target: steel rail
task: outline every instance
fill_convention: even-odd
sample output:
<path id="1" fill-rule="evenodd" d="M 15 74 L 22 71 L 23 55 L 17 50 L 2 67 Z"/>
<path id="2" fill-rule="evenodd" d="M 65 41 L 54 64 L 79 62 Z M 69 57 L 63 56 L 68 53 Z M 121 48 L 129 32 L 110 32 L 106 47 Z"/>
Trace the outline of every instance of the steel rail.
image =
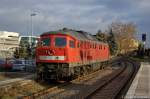
<path id="1" fill-rule="evenodd" d="M 130 63 L 130 66 L 126 65 L 126 67 L 125 65 L 121 72 L 119 73 L 111 79 L 107 81 L 101 86 L 96 89 L 91 93 L 89 94 L 85 97 L 83 98 L 88 99 L 96 98 L 101 99 L 114 99 L 119 98 L 117 99 L 123 98 L 124 95 L 132 81 L 135 76 L 135 73 L 136 75 L 138 69 L 131 61 L 125 60 L 123 60 L 128 62 L 126 63 Z M 126 85 L 129 84 L 128 86 Z"/>

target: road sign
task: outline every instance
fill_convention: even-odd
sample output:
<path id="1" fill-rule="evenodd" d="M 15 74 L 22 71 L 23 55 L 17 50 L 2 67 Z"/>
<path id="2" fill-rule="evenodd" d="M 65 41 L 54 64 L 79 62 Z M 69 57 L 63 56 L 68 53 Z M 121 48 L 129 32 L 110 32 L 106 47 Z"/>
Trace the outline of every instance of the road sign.
<path id="1" fill-rule="evenodd" d="M 146 41 L 146 34 L 144 34 L 146 33 L 142 34 L 142 40 L 143 42 Z"/>

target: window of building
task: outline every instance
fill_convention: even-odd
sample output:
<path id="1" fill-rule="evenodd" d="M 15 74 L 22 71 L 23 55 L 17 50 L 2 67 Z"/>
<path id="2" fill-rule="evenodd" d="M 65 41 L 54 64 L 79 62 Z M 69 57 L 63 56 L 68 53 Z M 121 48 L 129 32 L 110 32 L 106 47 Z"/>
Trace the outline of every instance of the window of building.
<path id="1" fill-rule="evenodd" d="M 50 38 L 44 38 L 40 41 L 42 41 L 42 46 L 50 46 Z"/>
<path id="2" fill-rule="evenodd" d="M 55 46 L 58 47 L 65 47 L 67 43 L 66 38 L 58 37 L 56 37 L 55 40 Z"/>
<path id="3" fill-rule="evenodd" d="M 75 42 L 72 40 L 69 41 L 69 45 L 71 48 L 75 48 Z"/>

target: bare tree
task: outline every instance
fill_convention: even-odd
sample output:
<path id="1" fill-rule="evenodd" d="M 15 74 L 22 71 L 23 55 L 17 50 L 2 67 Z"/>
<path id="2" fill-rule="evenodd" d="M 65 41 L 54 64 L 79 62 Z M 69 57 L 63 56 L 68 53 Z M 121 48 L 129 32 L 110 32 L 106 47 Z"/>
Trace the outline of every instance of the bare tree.
<path id="1" fill-rule="evenodd" d="M 127 23 L 117 22 L 113 22 L 111 25 L 112 30 L 116 38 L 117 43 L 118 45 L 119 53 L 126 52 L 130 50 L 130 47 L 132 43 L 131 41 L 133 41 L 131 40 L 136 38 L 134 36 L 136 32 L 136 26 L 132 23 Z"/>

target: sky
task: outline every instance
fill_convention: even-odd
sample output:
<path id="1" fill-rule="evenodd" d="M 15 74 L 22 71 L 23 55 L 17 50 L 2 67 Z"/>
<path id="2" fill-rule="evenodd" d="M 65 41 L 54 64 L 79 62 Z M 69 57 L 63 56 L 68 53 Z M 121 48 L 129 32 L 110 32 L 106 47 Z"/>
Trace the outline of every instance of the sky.
<path id="1" fill-rule="evenodd" d="M 0 0 L 0 31 L 8 31 L 17 32 L 21 34 L 19 35 L 30 35 L 31 33 L 31 14 L 34 13 L 37 15 L 33 16 L 32 15 L 33 31 L 34 35 L 39 35 L 44 32 L 61 29 L 61 28 L 66 27 L 79 30 L 83 30 L 92 33 L 90 34 L 94 34 L 100 29 L 103 31 L 105 31 L 111 23 L 117 21 L 126 22 L 130 22 L 134 23 L 137 27 L 138 30 L 137 37 L 140 38 L 142 33 L 147 33 L 147 46 L 150 46 L 149 42 L 150 42 L 150 10 L 150 0 Z"/>

